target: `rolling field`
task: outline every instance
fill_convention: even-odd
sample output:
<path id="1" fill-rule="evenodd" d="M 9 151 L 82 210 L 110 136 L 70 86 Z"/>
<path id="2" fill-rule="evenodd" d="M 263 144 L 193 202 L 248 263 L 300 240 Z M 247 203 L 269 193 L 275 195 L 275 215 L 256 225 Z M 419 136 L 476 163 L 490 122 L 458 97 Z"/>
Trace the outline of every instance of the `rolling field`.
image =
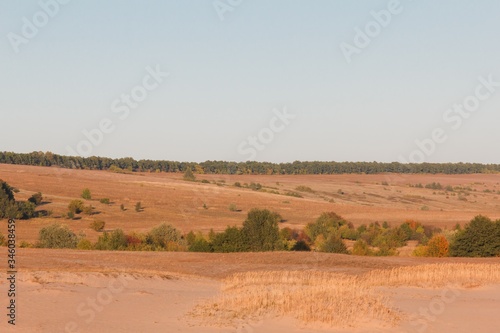
<path id="1" fill-rule="evenodd" d="M 89 223 L 97 219 L 106 221 L 106 229 L 122 228 L 126 232 L 144 232 L 163 222 L 170 223 L 184 232 L 195 231 L 223 230 L 227 225 L 241 225 L 251 208 L 267 208 L 279 212 L 285 221 L 280 225 L 300 228 L 313 221 L 323 212 L 333 211 L 341 215 L 356 226 L 365 223 L 388 221 L 391 225 L 398 225 L 408 219 L 443 228 L 453 228 L 457 223 L 464 224 L 480 213 L 495 219 L 500 218 L 500 175 L 479 174 L 467 175 L 407 175 L 389 174 L 367 175 L 204 175 L 196 174 L 198 182 L 205 179 L 208 183 L 182 181 L 182 174 L 162 173 L 146 173 L 120 174 L 103 171 L 71 170 L 67 169 L 0 164 L 0 178 L 20 190 L 15 199 L 25 200 L 35 192 L 42 192 L 46 203 L 39 208 L 52 211 L 52 216 L 18 223 L 18 239 L 30 242 L 36 241 L 39 229 L 54 222 L 64 223 L 77 233 L 83 232 L 94 242 L 100 234 L 89 228 Z M 85 200 L 85 204 L 94 206 L 98 214 L 91 216 L 82 214 L 80 220 L 69 220 L 64 217 L 70 200 L 80 198 L 83 188 L 90 188 L 93 200 Z M 452 192 L 414 187 L 418 183 L 425 185 L 434 182 L 455 188 Z M 234 186 L 235 181 L 242 184 L 259 183 L 264 187 L 259 191 Z M 141 201 L 144 212 L 137 213 L 134 209 L 135 203 Z M 99 203 L 100 198 L 110 198 L 111 205 Z M 235 204 L 238 211 L 229 211 L 229 204 Z M 298 193 L 302 198 L 285 195 L 291 192 Z M 126 207 L 126 212 L 120 209 L 121 203 Z M 298 187 L 306 190 L 297 191 Z"/>

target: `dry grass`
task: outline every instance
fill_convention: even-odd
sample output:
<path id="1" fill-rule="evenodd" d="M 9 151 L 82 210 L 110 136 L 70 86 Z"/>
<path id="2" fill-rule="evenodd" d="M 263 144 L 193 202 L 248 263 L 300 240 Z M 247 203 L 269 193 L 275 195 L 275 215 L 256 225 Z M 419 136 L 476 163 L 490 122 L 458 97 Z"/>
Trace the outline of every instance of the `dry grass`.
<path id="1" fill-rule="evenodd" d="M 216 298 L 198 306 L 194 311 L 194 315 L 212 319 L 213 324 L 228 324 L 235 320 L 266 316 L 291 317 L 306 323 L 317 323 L 326 324 L 331 327 L 354 327 L 366 322 L 376 321 L 389 326 L 396 324 L 403 315 L 391 307 L 376 287 L 385 286 L 406 286 L 438 288 L 447 285 L 466 287 L 474 287 L 487 284 L 500 283 L 500 264 L 430 264 L 418 266 L 396 268 L 389 270 L 376 270 L 357 276 L 329 272 L 309 271 L 272 271 L 237 273 L 225 279 L 222 294 Z"/>
<path id="2" fill-rule="evenodd" d="M 270 315 L 282 317 L 291 317 L 306 323 L 318 323 L 343 327 L 356 326 L 363 322 L 379 321 L 391 324 L 397 322 L 398 317 L 397 313 L 386 306 L 386 302 L 380 293 L 375 292 L 356 277 L 335 273 L 311 271 L 269 271 L 259 272 L 238 273 L 226 279 L 222 295 L 215 299 L 197 307 L 195 311 L 196 316 L 210 317 L 215 324 L 228 324 L 237 319 L 245 319 Z"/>
<path id="3" fill-rule="evenodd" d="M 400 267 L 389 270 L 376 270 L 366 273 L 363 278 L 366 284 L 374 286 L 408 286 L 432 288 L 438 288 L 449 285 L 454 285 L 464 287 L 474 287 L 489 284 L 500 283 L 500 265 L 496 264 L 483 264 L 458 263 L 454 264 L 432 264 L 409 267 Z"/>

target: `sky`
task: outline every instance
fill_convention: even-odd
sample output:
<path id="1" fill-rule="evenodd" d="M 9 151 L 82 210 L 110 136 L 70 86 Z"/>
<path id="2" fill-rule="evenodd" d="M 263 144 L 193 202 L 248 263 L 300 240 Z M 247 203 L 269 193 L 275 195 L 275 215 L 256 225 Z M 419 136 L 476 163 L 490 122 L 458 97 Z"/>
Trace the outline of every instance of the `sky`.
<path id="1" fill-rule="evenodd" d="M 87 0 L 0 0 L 0 150 L 17 152 L 48 151 L 65 155 L 97 156 L 202 162 L 206 160 L 291 162 L 296 161 L 463 162 L 499 163 L 500 78 L 499 1 L 427 0 L 354 1 L 310 0 L 182 0 L 173 1 Z"/>

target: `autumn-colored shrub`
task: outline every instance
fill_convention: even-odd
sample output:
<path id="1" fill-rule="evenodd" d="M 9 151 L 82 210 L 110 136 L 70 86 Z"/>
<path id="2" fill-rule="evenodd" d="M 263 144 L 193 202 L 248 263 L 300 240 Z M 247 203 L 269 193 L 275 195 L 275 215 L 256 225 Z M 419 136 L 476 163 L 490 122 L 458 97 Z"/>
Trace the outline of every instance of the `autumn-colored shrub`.
<path id="1" fill-rule="evenodd" d="M 449 252 L 449 243 L 445 236 L 441 234 L 437 234 L 432 237 L 429 241 L 427 247 L 427 256 L 432 257 L 444 257 L 448 256 Z"/>

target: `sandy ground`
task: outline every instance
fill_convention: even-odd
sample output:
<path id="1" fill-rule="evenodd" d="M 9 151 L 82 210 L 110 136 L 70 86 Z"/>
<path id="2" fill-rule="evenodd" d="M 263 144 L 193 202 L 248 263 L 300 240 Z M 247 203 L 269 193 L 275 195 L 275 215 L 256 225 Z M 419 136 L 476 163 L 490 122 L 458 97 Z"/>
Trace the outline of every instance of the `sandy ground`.
<path id="1" fill-rule="evenodd" d="M 0 331 L 8 332 L 135 332 L 278 333 L 331 332 L 358 333 L 381 332 L 397 333 L 427 332 L 431 333 L 452 332 L 497 332 L 500 325 L 500 285 L 484 286 L 469 289 L 449 287 L 441 289 L 429 289 L 400 287 L 380 288 L 395 309 L 401 311 L 403 320 L 400 326 L 391 328 L 375 323 L 359 323 L 359 328 L 324 328 L 307 326 L 288 318 L 240 321 L 231 327 L 211 327 L 204 325 L 203 320 L 189 315 L 195 305 L 218 294 L 221 287 L 221 279 L 235 272 L 272 269 L 316 269 L 356 274 L 375 269 L 439 262 L 465 262 L 500 263 L 500 258 L 472 260 L 468 259 L 368 258 L 352 256 L 300 253 L 297 257 L 286 253 L 214 255 L 203 258 L 204 254 L 176 253 L 145 253 L 20 249 L 18 256 L 22 268 L 18 275 L 16 328 L 8 327 L 5 314 L 0 322 Z M 7 292 L 6 275 L 2 273 L 0 283 L 1 307 L 5 310 Z"/>
<path id="2" fill-rule="evenodd" d="M 391 328 L 363 323 L 361 328 L 320 328 L 308 326 L 287 318 L 271 318 L 263 320 L 241 320 L 237 326 L 229 327 L 209 327 L 204 325 L 202 320 L 190 318 L 189 312 L 198 302 L 215 295 L 219 292 L 220 282 L 208 279 L 149 277 L 125 274 L 107 275 L 96 273 L 71 273 L 33 272 L 19 275 L 18 319 L 15 328 L 7 326 L 4 319 L 0 325 L 2 332 L 186 332 L 190 333 L 241 332 L 279 333 L 292 332 L 300 333 L 309 332 L 367 333 L 372 332 L 408 333 L 417 332 L 439 333 L 446 332 L 473 332 L 496 333 L 500 324 L 500 285 L 466 290 L 453 288 L 433 290 L 417 288 L 392 288 L 384 291 L 393 303 L 393 307 L 400 310 L 407 316 L 400 327 Z"/>

